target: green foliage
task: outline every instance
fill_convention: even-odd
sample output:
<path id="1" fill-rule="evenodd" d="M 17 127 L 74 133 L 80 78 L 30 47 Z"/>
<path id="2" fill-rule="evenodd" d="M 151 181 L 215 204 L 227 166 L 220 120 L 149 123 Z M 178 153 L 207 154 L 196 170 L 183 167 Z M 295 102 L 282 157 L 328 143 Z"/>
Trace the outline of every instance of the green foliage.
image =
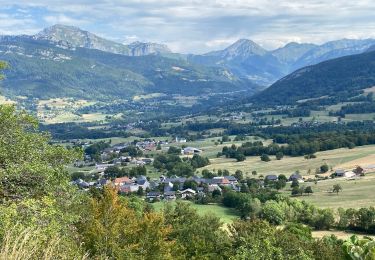
<path id="1" fill-rule="evenodd" d="M 146 213 L 140 216 L 132 209 L 119 199 L 116 191 L 108 187 L 105 187 L 101 197 L 97 198 L 92 198 L 87 208 L 87 212 L 78 227 L 80 236 L 84 246 L 93 258 L 102 258 L 104 257 L 118 259 L 171 259 L 171 252 L 173 241 L 168 241 L 167 237 L 170 233 L 170 228 L 164 221 L 163 217 L 156 213 Z"/>
<path id="2" fill-rule="evenodd" d="M 271 160 L 267 154 L 262 154 L 260 158 L 261 160 L 265 162 L 269 162 Z"/>
<path id="3" fill-rule="evenodd" d="M 28 198 L 36 198 L 57 192 L 68 185 L 69 176 L 65 169 L 65 165 L 73 162 L 83 155 L 79 150 L 68 150 L 60 146 L 54 146 L 49 144 L 50 138 L 48 134 L 37 132 L 37 124 L 34 118 L 31 117 L 23 112 L 16 112 L 15 107 L 11 106 L 0 106 L 0 181 L 1 185 L 0 190 L 0 198 L 4 201 L 18 200 Z"/>
<path id="4" fill-rule="evenodd" d="M 320 166 L 320 171 L 321 173 L 325 173 L 328 172 L 329 168 L 330 167 L 326 164 L 324 164 Z"/>
<path id="5" fill-rule="evenodd" d="M 181 154 L 181 148 L 173 146 L 170 146 L 168 150 L 168 154 L 172 154 L 179 155 Z"/>
<path id="6" fill-rule="evenodd" d="M 230 242 L 226 232 L 221 229 L 222 224 L 217 217 L 210 215 L 201 216 L 197 214 L 196 210 L 192 209 L 189 204 L 178 202 L 175 207 L 168 207 L 164 209 L 165 218 L 167 223 L 172 226 L 172 231 L 169 237 L 177 241 L 174 250 L 174 254 L 182 259 L 228 259 L 230 255 Z"/>
<path id="7" fill-rule="evenodd" d="M 284 156 L 282 152 L 278 152 L 277 154 L 276 152 L 276 158 L 277 160 L 281 160 L 283 157 Z"/>
<path id="8" fill-rule="evenodd" d="M 344 242 L 342 247 L 345 254 L 348 258 L 348 259 L 359 260 L 371 260 L 375 259 L 375 242 L 372 238 L 366 237 L 362 239 L 358 238 L 357 236 L 353 235 L 348 239 Z"/>
<path id="9" fill-rule="evenodd" d="M 340 184 L 336 184 L 334 186 L 333 184 L 333 188 L 332 191 L 337 193 L 335 194 L 338 194 L 341 190 L 342 192 L 342 188 Z"/>
<path id="10" fill-rule="evenodd" d="M 5 62 L 0 60 L 0 71 L 4 70 L 4 69 L 8 68 L 8 64 Z M 4 75 L 0 73 L 0 80 L 3 80 L 4 79 Z"/>
<path id="11" fill-rule="evenodd" d="M 262 209 L 262 213 L 261 213 L 263 218 L 274 224 L 279 225 L 283 223 L 285 219 L 285 213 L 283 209 L 279 203 L 275 201 L 271 200 L 265 203 Z"/>
<path id="12" fill-rule="evenodd" d="M 268 88 L 253 98 L 253 102 L 273 104 L 294 104 L 297 100 L 305 99 L 318 98 L 324 96 L 339 98 L 343 96 L 352 97 L 357 96 L 361 89 L 364 89 L 375 85 L 375 66 L 374 64 L 375 52 L 366 52 L 362 54 L 343 57 L 339 59 L 334 59 L 312 66 L 298 70 L 283 79 L 278 81 Z"/>
<path id="13" fill-rule="evenodd" d="M 142 149 L 141 151 L 138 147 L 134 146 L 128 146 L 126 147 L 122 149 L 121 148 L 121 153 L 127 154 L 128 155 L 132 157 L 141 157 L 143 154 Z"/>
<path id="14" fill-rule="evenodd" d="M 206 67 L 192 64 L 182 59 L 173 59 L 157 55 L 151 55 L 136 57 L 124 56 L 96 50 L 81 48 L 75 50 L 59 48 L 50 43 L 26 37 L 10 37 L 0 43 L 0 58 L 7 61 L 12 68 L 7 75 L 5 90 L 6 94 L 27 96 L 35 98 L 70 97 L 99 100 L 110 100 L 131 97 L 135 95 L 147 93 L 161 93 L 191 95 L 202 95 L 202 89 L 205 93 L 222 92 L 229 90 L 244 90 L 255 86 L 248 81 L 237 78 L 228 78 L 223 69 L 215 67 Z M 9 51 L 9 45 L 16 46 L 24 51 L 24 55 Z M 172 67 L 178 67 L 183 69 L 178 71 Z M 33 58 L 26 57 L 33 54 Z"/>

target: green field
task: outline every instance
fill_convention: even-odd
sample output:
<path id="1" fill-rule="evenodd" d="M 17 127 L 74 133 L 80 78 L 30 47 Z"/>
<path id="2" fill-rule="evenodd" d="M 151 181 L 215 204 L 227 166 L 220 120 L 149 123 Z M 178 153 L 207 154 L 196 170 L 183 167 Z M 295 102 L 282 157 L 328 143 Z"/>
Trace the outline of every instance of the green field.
<path id="1" fill-rule="evenodd" d="M 221 206 L 216 204 L 202 205 L 196 204 L 186 201 L 184 201 L 184 203 L 188 203 L 192 206 L 191 207 L 197 210 L 198 214 L 203 215 L 209 214 L 207 215 L 213 214 L 221 219 L 222 222 L 227 224 L 232 222 L 239 217 L 235 210 Z M 169 204 L 173 205 L 177 202 L 157 202 L 152 204 L 154 208 L 156 211 L 160 211 L 164 209 L 165 204 Z"/>
<path id="2" fill-rule="evenodd" d="M 355 180 L 347 180 L 343 178 L 339 178 L 321 181 L 316 184 L 312 183 L 305 183 L 300 185 L 305 186 L 312 186 L 314 192 L 311 196 L 307 196 L 296 197 L 296 199 L 304 200 L 313 204 L 319 207 L 326 208 L 357 208 L 364 207 L 375 206 L 375 194 L 374 190 L 375 186 L 375 172 L 365 177 Z M 343 189 L 338 195 L 335 193 L 330 193 L 334 184 L 340 184 Z M 288 189 L 284 191 L 286 194 L 290 194 L 290 190 Z"/>
<path id="3" fill-rule="evenodd" d="M 272 155 L 270 163 L 261 161 L 259 156 L 255 157 L 247 157 L 245 161 L 241 162 L 238 162 L 234 159 L 219 157 L 221 158 L 214 158 L 210 160 L 211 164 L 205 167 L 210 170 L 227 169 L 233 174 L 237 169 L 249 174 L 254 170 L 259 174 L 265 175 L 271 173 L 284 174 L 288 176 L 298 170 L 300 171 L 302 175 L 307 175 L 310 168 L 311 174 L 315 175 L 315 169 L 326 163 L 331 167 L 336 168 L 342 167 L 346 169 L 350 169 L 356 165 L 366 165 L 375 163 L 375 145 L 366 146 L 358 147 L 351 149 L 344 148 L 316 153 L 317 158 L 308 160 L 303 157 L 285 157 L 281 160 L 277 160 Z"/>

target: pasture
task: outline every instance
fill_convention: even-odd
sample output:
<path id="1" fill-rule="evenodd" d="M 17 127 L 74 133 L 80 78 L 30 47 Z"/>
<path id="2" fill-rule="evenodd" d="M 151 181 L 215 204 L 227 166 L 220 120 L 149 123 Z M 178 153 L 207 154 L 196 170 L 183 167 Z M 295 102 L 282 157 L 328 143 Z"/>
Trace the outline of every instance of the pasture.
<path id="1" fill-rule="evenodd" d="M 320 152 L 316 153 L 317 158 L 313 159 L 306 159 L 302 156 L 298 157 L 285 157 L 281 160 L 277 160 L 273 155 L 270 162 L 265 162 L 261 161 L 259 156 L 253 157 L 247 157 L 245 161 L 237 162 L 235 159 L 219 157 L 221 158 L 211 158 L 210 160 L 211 164 L 205 167 L 210 170 L 226 169 L 233 173 L 237 170 L 240 170 L 250 175 L 253 170 L 257 171 L 258 175 L 266 175 L 272 173 L 283 174 L 288 176 L 298 170 L 299 170 L 302 175 L 315 175 L 315 170 L 324 164 L 327 164 L 334 169 L 339 168 L 351 169 L 358 165 L 364 165 L 375 164 L 375 145 L 369 145 L 367 146 L 363 146 L 352 149 L 343 148 L 334 150 Z"/>
<path id="2" fill-rule="evenodd" d="M 375 173 L 371 173 L 366 176 L 355 180 L 350 180 L 343 178 L 338 178 L 320 181 L 316 184 L 312 183 L 304 183 L 299 186 L 312 186 L 314 193 L 311 195 L 306 195 L 294 198 L 301 200 L 304 200 L 317 206 L 323 208 L 331 208 L 336 209 L 340 207 L 345 208 L 357 208 L 375 206 L 375 194 L 374 190 L 375 184 Z M 340 184 L 343 190 L 337 194 L 331 192 L 334 184 Z M 290 194 L 289 184 L 287 184 L 287 189 L 282 192 Z"/>

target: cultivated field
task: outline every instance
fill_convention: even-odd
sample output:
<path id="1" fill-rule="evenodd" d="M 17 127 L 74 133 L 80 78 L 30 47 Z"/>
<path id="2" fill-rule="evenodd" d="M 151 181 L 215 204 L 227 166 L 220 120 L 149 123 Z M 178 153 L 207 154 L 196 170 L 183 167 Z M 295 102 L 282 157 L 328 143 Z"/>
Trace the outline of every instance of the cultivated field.
<path id="1" fill-rule="evenodd" d="M 76 111 L 80 108 L 94 104 L 94 102 L 90 102 L 86 100 L 77 100 L 70 98 L 54 98 L 56 99 L 43 100 L 39 100 L 37 108 L 37 115 L 39 120 L 46 124 L 62 123 L 69 122 L 75 122 L 79 123 L 84 122 L 105 121 L 107 115 L 102 113 L 82 114 L 78 114 Z"/>

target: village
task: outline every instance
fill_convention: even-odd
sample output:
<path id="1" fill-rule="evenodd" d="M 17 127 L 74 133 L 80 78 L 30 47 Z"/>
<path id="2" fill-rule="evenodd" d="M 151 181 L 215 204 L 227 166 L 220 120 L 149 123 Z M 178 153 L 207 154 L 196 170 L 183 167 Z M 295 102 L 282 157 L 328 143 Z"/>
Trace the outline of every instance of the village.
<path id="1" fill-rule="evenodd" d="M 89 180 L 81 178 L 74 179 L 72 183 L 83 190 L 87 190 L 91 188 L 101 188 L 106 185 L 110 185 L 118 190 L 119 194 L 125 195 L 134 194 L 144 197 L 147 201 L 151 202 L 163 200 L 169 201 L 179 199 L 191 200 L 215 194 L 221 195 L 223 191 L 231 190 L 237 192 L 248 190 L 248 184 L 245 177 L 241 174 L 229 174 L 229 172 L 225 172 L 227 175 L 211 173 L 210 177 L 204 177 L 198 172 L 192 176 L 168 175 L 162 172 L 156 177 L 147 176 L 146 166 L 152 167 L 154 160 L 152 152 L 158 151 L 161 153 L 168 153 L 170 146 L 177 150 L 177 156 L 186 156 L 186 158 L 203 154 L 203 150 L 185 145 L 186 139 L 177 137 L 173 140 L 157 141 L 149 139 L 126 143 L 119 143 L 111 146 L 107 144 L 100 149 L 99 156 L 86 153 L 84 161 L 78 161 L 73 165 L 77 168 L 84 167 L 90 165 L 94 167 L 92 173 L 94 177 Z M 281 189 L 288 183 L 298 182 L 299 183 L 311 183 L 336 178 L 343 178 L 349 180 L 354 180 L 359 178 L 367 173 L 375 171 L 375 165 L 369 165 L 365 167 L 359 166 L 352 170 L 338 169 L 332 170 L 320 175 L 315 175 L 315 177 L 301 175 L 298 171 L 290 174 L 288 177 L 282 174 L 270 173 L 266 175 L 261 175 L 254 179 L 259 187 L 277 187 L 276 183 L 282 181 Z M 123 166 L 142 170 L 133 174 L 122 174 L 121 176 L 108 174 L 111 171 L 117 170 Z M 83 147 L 89 147 L 89 144 L 83 142 Z M 179 144 L 182 148 L 180 150 L 175 146 Z M 125 151 L 128 155 L 123 155 Z"/>

